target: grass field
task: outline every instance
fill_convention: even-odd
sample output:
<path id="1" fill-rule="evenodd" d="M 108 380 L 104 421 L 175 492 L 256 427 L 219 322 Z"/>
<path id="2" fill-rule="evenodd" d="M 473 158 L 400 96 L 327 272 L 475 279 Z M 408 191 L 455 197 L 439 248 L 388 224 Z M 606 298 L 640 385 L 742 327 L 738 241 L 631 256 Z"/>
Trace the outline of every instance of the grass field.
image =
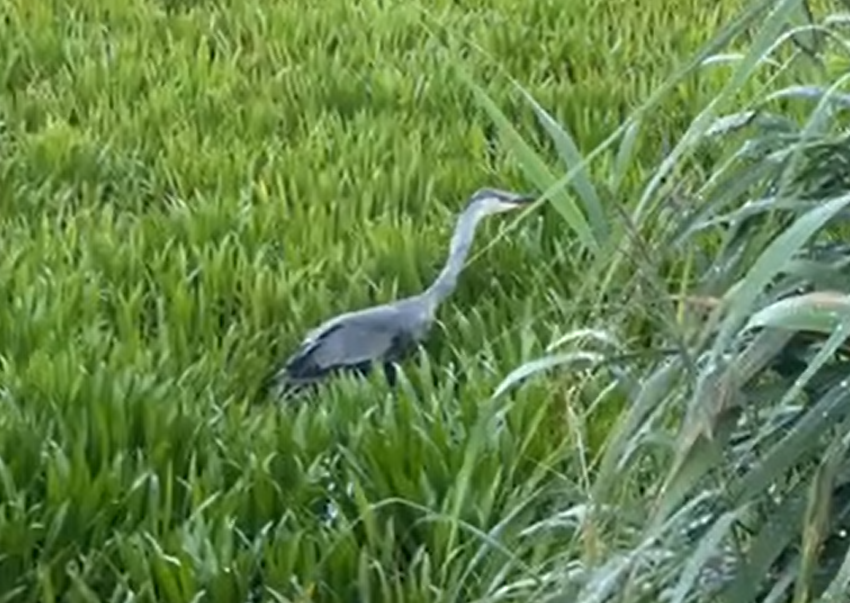
<path id="1" fill-rule="evenodd" d="M 406 380 L 394 396 L 380 380 L 332 382 L 312 403 L 287 408 L 257 397 L 262 379 L 297 345 L 308 328 L 337 313 L 417 292 L 435 276 L 445 257 L 454 217 L 475 188 L 490 186 L 541 191 L 566 169 L 557 159 L 566 138 L 544 128 L 509 78 L 515 78 L 586 155 L 616 130 L 745 5 L 740 0 L 637 3 L 624 0 L 506 0 L 416 3 L 103 0 L 30 3 L 12 0 L 0 9 L 0 401 L 0 601 L 606 601 L 602 577 L 633 570 L 626 552 L 650 514 L 669 465 L 663 453 L 628 465 L 610 438 L 653 403 L 649 392 L 690 392 L 658 367 L 657 349 L 691 350 L 698 327 L 668 295 L 678 292 L 720 297 L 777 233 L 765 226 L 739 256 L 728 250 L 720 233 L 676 248 L 692 217 L 676 222 L 675 194 L 730 212 L 740 200 L 702 185 L 718 174 L 722 148 L 695 155 L 676 190 L 644 217 L 637 217 L 662 158 L 730 80 L 727 66 L 704 70 L 669 91 L 635 131 L 633 154 L 605 152 L 588 168 L 593 190 L 560 194 L 518 223 L 496 218 L 484 225 L 458 290 L 442 309 L 423 358 L 405 365 Z M 494 398 L 493 394 L 515 368 L 531 372 L 553 343 L 578 329 L 641 358 L 642 374 L 558 371 L 538 375 Z M 594 256 L 581 244 L 568 203 L 598 199 L 614 232 Z M 735 102 L 761 94 L 779 70 L 742 78 Z M 769 18 L 735 42 L 763 44 Z M 634 580 L 616 596 L 629 603 L 647 599 Z M 496 106 L 516 128 L 519 138 L 499 134 Z M 635 228 L 630 256 L 606 256 Z M 840 76 L 846 63 L 837 52 L 821 82 Z M 592 363 L 598 351 L 557 359 L 550 364 Z M 658 430 L 656 446 L 671 448 L 675 433 Z M 709 252 L 735 264 L 722 277 Z M 693 596 L 682 578 L 672 600 Z M 646 424 L 666 421 L 666 401 Z M 815 72 L 808 68 L 792 72 L 791 83 Z M 588 522 L 592 502 L 606 507 Z M 683 427 L 681 444 L 699 440 Z"/>

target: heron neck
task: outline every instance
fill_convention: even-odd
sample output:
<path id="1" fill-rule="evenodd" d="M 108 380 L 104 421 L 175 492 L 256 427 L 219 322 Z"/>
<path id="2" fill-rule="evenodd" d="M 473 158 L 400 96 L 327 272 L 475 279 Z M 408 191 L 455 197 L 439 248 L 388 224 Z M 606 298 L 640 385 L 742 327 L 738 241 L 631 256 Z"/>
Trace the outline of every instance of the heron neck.
<path id="1" fill-rule="evenodd" d="M 453 292 L 457 285 L 458 278 L 463 268 L 474 239 L 476 228 L 482 215 L 473 207 L 470 208 L 460 216 L 451 240 L 447 262 L 436 279 L 424 294 L 434 309 Z"/>

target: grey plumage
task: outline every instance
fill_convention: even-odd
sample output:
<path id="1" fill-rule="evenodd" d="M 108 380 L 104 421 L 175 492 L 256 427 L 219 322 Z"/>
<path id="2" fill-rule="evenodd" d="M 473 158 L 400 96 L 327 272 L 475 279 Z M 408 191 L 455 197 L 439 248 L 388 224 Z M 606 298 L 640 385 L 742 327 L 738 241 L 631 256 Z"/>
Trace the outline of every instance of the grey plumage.
<path id="1" fill-rule="evenodd" d="M 434 321 L 437 307 L 456 287 L 458 278 L 473 242 L 476 228 L 482 217 L 518 208 L 534 200 L 534 197 L 497 189 L 486 188 L 475 191 L 459 218 L 451 241 L 449 255 L 445 266 L 432 284 L 424 292 L 397 301 L 343 314 L 329 320 L 308 332 L 299 347 L 271 378 L 272 384 L 282 395 L 315 384 L 327 376 L 341 370 L 353 371 L 365 376 L 374 364 L 381 364 L 391 385 L 395 381 L 394 364 L 402 359 L 424 339 Z"/>

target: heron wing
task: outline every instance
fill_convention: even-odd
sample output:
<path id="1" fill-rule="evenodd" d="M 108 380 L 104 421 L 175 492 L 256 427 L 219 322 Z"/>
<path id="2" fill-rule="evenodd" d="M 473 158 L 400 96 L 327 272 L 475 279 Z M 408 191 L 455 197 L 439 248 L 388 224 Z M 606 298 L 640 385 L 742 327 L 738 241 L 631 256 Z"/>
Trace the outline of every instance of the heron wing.
<path id="1" fill-rule="evenodd" d="M 401 312 L 397 308 L 390 306 L 380 306 L 363 311 L 346 314 L 330 321 L 311 331 L 302 343 L 300 348 L 287 363 L 287 372 L 292 376 L 319 374 L 339 367 L 360 365 L 366 362 L 379 360 L 392 351 L 400 339 L 406 338 L 407 329 Z"/>

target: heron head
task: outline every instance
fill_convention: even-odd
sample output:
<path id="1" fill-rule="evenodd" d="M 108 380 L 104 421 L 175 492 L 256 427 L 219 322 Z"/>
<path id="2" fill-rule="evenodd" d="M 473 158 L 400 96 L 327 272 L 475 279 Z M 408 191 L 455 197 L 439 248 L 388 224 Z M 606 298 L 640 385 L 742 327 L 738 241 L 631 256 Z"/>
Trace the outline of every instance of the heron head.
<path id="1" fill-rule="evenodd" d="M 528 194 L 524 194 L 503 190 L 491 188 L 482 188 L 475 192 L 469 200 L 468 207 L 475 207 L 478 212 L 485 215 L 499 213 L 516 209 L 527 205 L 534 201 L 536 197 Z"/>

